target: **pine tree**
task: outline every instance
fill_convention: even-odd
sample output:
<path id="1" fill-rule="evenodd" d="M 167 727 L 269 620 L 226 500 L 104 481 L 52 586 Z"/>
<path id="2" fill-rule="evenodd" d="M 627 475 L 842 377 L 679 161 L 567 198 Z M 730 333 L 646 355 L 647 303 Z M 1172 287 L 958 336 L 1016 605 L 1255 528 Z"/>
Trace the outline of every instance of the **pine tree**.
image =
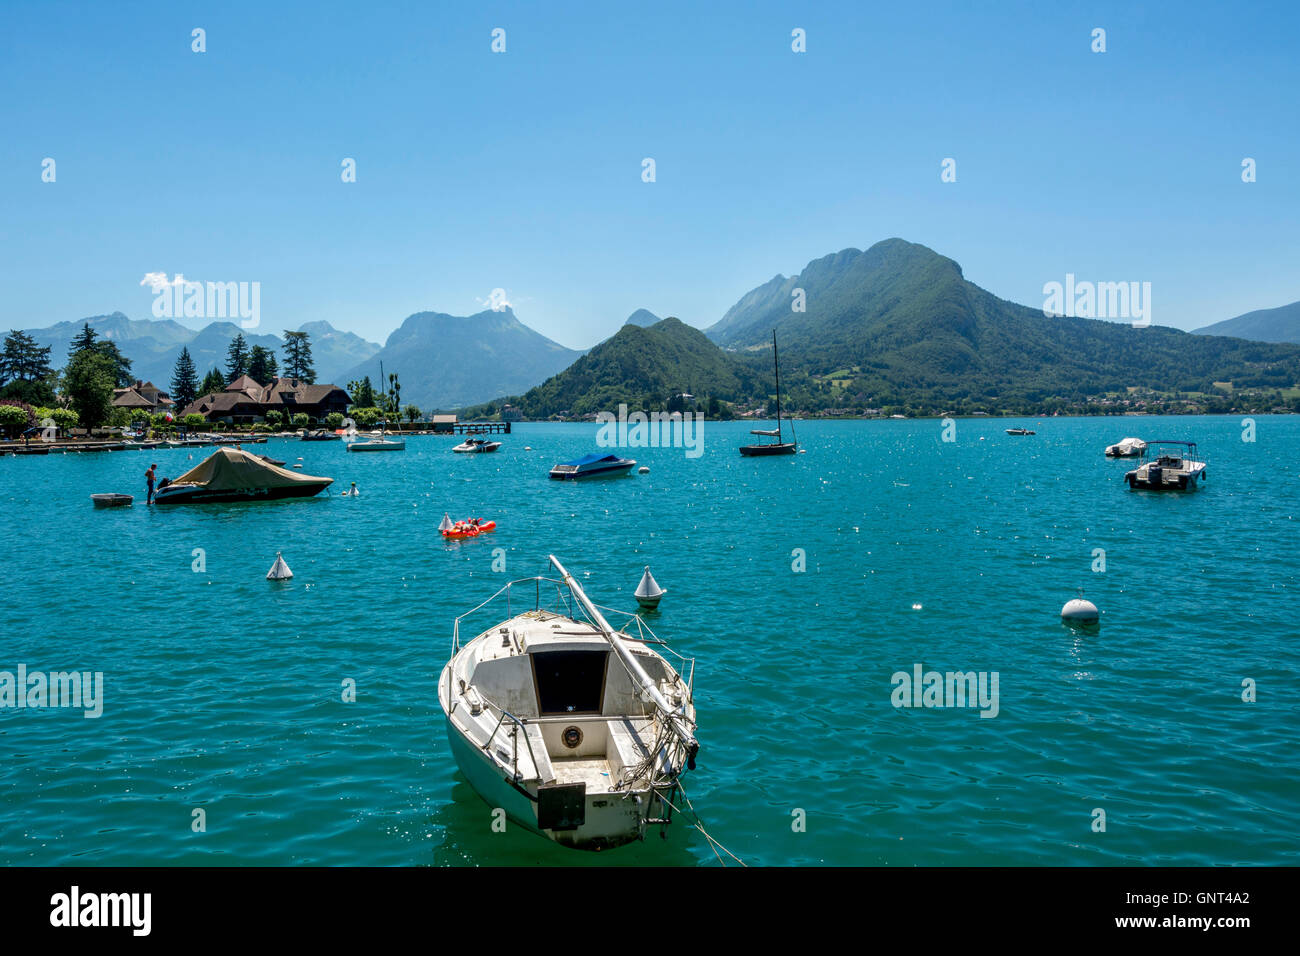
<path id="1" fill-rule="evenodd" d="M 51 347 L 40 347 L 32 337 L 18 330 L 11 330 L 4 342 L 0 357 L 0 398 L 16 399 L 30 404 L 49 405 L 54 404 L 54 392 L 52 387 L 53 371 L 49 363 Z"/>
<path id="2" fill-rule="evenodd" d="M 39 347 L 35 340 L 26 333 L 12 329 L 5 339 L 0 357 L 0 385 L 9 380 L 18 380 L 28 382 L 34 382 L 46 379 L 52 372 L 49 362 L 51 347 Z"/>
<path id="3" fill-rule="evenodd" d="M 87 349 L 94 348 L 98 337 L 95 331 L 88 322 L 84 322 L 82 331 L 75 336 L 69 345 L 68 360 L 73 359 L 80 352 Z"/>
<path id="4" fill-rule="evenodd" d="M 226 367 L 227 380 L 231 382 L 248 373 L 249 367 L 249 351 L 242 333 L 238 333 L 228 348 L 228 357 Z"/>
<path id="5" fill-rule="evenodd" d="M 221 393 L 226 387 L 227 383 L 220 370 L 214 368 L 205 376 L 199 390 L 199 395 L 217 394 Z"/>
<path id="6" fill-rule="evenodd" d="M 316 373 L 312 363 L 312 357 L 309 333 L 288 331 L 284 332 L 286 354 L 285 377 L 299 379 L 308 384 L 314 384 Z"/>
<path id="7" fill-rule="evenodd" d="M 132 384 L 131 360 L 124 356 L 113 341 L 108 339 L 101 339 L 88 322 L 83 322 L 83 328 L 73 339 L 70 344 L 68 354 L 69 364 L 80 353 L 88 350 L 93 351 L 108 360 L 113 371 L 115 387 L 124 388 Z"/>
<path id="8" fill-rule="evenodd" d="M 354 407 L 368 408 L 375 406 L 375 397 L 373 387 L 368 376 L 365 376 L 362 381 L 351 393 Z"/>
<path id="9" fill-rule="evenodd" d="M 195 366 L 187 347 L 183 347 L 176 363 L 171 381 L 171 397 L 178 412 L 193 402 L 198 396 L 198 390 L 199 384 Z"/>
<path id="10" fill-rule="evenodd" d="M 274 352 L 259 345 L 254 345 L 250 351 L 248 366 L 248 375 L 259 384 L 267 385 L 277 377 L 278 365 Z"/>
<path id="11" fill-rule="evenodd" d="M 88 428 L 95 427 L 107 421 L 112 405 L 114 382 L 114 370 L 111 361 L 94 348 L 86 348 L 76 353 L 64 372 L 64 389 L 71 407 L 77 414 L 81 425 Z"/>
<path id="12" fill-rule="evenodd" d="M 132 361 L 124 356 L 113 341 L 104 339 L 93 344 L 90 349 L 108 360 L 113 371 L 116 388 L 125 388 L 133 384 Z"/>

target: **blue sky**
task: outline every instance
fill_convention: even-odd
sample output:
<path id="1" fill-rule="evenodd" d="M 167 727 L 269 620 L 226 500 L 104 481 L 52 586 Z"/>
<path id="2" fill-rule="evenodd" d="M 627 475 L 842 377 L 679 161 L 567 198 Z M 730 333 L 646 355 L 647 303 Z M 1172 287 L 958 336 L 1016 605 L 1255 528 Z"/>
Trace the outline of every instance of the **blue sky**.
<path id="1" fill-rule="evenodd" d="M 1153 322 L 1187 328 L 1300 299 L 1300 57 L 1295 56 L 1296 4 L 975 3 L 454 4 L 62 3 L 4 2 L 0 51 L 0 329 L 34 327 L 116 310 L 147 319 L 153 296 L 139 281 L 149 271 L 207 281 L 259 281 L 265 331 L 321 318 L 380 342 L 412 311 L 473 314 L 501 287 L 523 321 L 571 348 L 593 345 L 639 307 L 707 327 L 750 288 L 828 253 L 898 235 L 956 259 L 969 279 L 1003 297 L 1039 307 L 1049 280 L 1151 281 Z M 1241 182 L 1242 158 L 1256 159 L 1258 182 Z M 356 159 L 357 183 L 340 182 L 343 158 Z M 206 30 L 207 53 L 191 52 L 192 28 Z M 955 158 L 957 182 L 940 182 L 940 163 Z M 1093 28 L 1106 29 L 1106 53 L 1090 51 Z M 806 30 L 807 53 L 791 52 L 793 28 Z M 491 52 L 492 29 L 506 30 L 506 53 Z M 656 159 L 656 182 L 642 182 L 642 158 Z M 56 160 L 56 182 L 41 182 L 43 158 Z"/>

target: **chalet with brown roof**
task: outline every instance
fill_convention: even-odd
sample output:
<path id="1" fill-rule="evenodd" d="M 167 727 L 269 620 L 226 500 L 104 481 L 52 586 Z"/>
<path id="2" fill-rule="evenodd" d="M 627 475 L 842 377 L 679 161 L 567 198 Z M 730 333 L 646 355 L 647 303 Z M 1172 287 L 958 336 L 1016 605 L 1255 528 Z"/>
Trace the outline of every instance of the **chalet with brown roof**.
<path id="1" fill-rule="evenodd" d="M 318 422 L 333 412 L 346 413 L 350 398 L 345 390 L 333 384 L 311 385 L 297 379 L 281 377 L 264 387 L 245 374 L 233 381 L 221 392 L 201 396 L 183 410 L 180 415 L 200 414 L 210 421 L 222 421 L 230 423 L 250 423 L 264 420 L 267 412 L 274 410 L 283 414 L 286 422 L 295 414 L 304 413 Z"/>
<path id="2" fill-rule="evenodd" d="M 133 411 L 137 409 L 153 414 L 164 412 L 173 408 L 175 404 L 166 393 L 154 386 L 152 382 L 137 380 L 133 385 L 126 388 L 115 389 L 112 403 L 114 407 L 127 409 Z"/>

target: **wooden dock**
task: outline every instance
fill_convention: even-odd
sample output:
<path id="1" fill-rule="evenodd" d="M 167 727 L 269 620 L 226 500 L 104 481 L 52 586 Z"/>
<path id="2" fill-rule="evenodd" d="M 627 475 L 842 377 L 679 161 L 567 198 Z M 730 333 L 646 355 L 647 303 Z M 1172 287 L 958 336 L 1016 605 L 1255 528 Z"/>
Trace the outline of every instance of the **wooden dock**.
<path id="1" fill-rule="evenodd" d="M 510 434 L 512 422 L 457 422 L 452 424 L 452 429 L 455 434 Z"/>

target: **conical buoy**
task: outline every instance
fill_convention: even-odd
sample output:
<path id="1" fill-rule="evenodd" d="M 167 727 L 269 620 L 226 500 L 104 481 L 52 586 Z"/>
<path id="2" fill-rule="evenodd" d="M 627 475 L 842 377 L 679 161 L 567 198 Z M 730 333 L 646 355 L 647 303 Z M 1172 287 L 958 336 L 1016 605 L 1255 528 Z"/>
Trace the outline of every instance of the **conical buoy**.
<path id="1" fill-rule="evenodd" d="M 666 590 L 661 588 L 653 577 L 648 566 L 646 566 L 641 580 L 635 592 L 636 599 L 641 607 L 650 610 L 656 609 Z"/>
<path id="2" fill-rule="evenodd" d="M 285 580 L 293 578 L 292 572 L 283 558 L 280 552 L 277 552 L 277 557 L 273 565 L 267 575 L 267 580 Z"/>
<path id="3" fill-rule="evenodd" d="M 1095 624 L 1099 622 L 1099 610 L 1096 605 L 1089 601 L 1081 598 L 1069 600 L 1061 609 L 1061 618 L 1068 623 Z"/>
<path id="4" fill-rule="evenodd" d="M 454 524 L 449 517 L 449 513 L 444 513 L 444 517 L 440 523 L 439 528 L 439 532 L 445 532 L 451 530 L 454 526 Z"/>

